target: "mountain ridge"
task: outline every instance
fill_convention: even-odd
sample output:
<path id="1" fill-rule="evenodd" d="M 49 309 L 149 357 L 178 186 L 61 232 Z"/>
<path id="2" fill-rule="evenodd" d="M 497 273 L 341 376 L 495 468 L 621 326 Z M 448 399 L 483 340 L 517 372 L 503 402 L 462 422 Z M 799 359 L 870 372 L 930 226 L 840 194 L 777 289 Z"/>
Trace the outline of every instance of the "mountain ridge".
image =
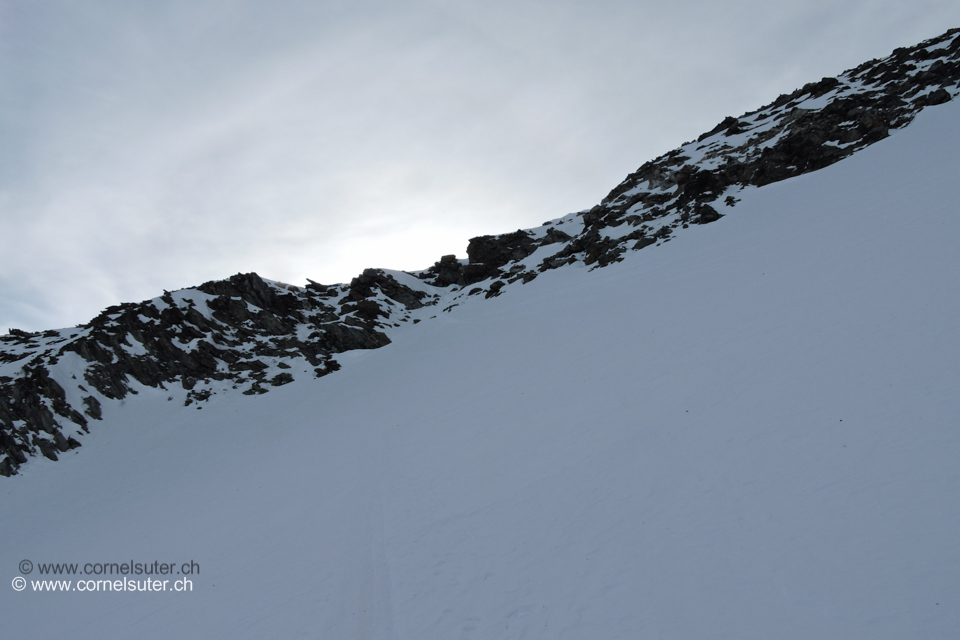
<path id="1" fill-rule="evenodd" d="M 393 329 L 451 311 L 468 296 L 496 297 L 508 286 L 530 282 L 546 271 L 577 264 L 596 269 L 623 260 L 626 253 L 671 240 L 679 228 L 714 222 L 724 216 L 716 207 L 735 206 L 739 189 L 759 187 L 826 167 L 890 135 L 891 131 L 907 126 L 921 109 L 949 101 L 960 92 L 960 30 L 953 29 L 938 37 L 804 87 L 740 118 L 728 118 L 699 138 L 642 165 L 593 208 L 550 221 L 537 228 L 471 239 L 465 261 L 448 255 L 424 271 L 409 273 L 370 268 L 348 284 L 296 286 L 265 280 L 256 274 L 240 274 L 141 302 L 112 306 L 83 326 L 34 334 L 13 330 L 0 344 L 0 475 L 11 476 L 33 455 L 51 458 L 78 447 L 92 420 L 101 419 L 105 404 L 121 401 L 141 385 L 170 390 L 170 398 L 197 407 L 215 393 L 259 394 L 303 375 L 319 377 L 339 369 L 336 354 L 388 345 Z"/>

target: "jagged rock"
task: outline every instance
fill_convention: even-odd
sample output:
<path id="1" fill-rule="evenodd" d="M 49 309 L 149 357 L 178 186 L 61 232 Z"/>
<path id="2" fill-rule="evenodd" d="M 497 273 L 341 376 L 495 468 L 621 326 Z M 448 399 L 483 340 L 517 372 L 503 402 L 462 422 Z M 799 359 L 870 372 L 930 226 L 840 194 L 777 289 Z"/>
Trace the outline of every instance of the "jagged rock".
<path id="1" fill-rule="evenodd" d="M 461 280 L 457 283 L 461 286 L 465 286 L 482 281 L 500 274 L 500 270 L 494 266 L 483 264 L 468 264 L 463 266 L 462 275 Z"/>
<path id="2" fill-rule="evenodd" d="M 37 333 L 24 331 L 16 328 L 9 328 L 8 333 L 9 335 L 27 339 L 39 336 L 41 334 Z"/>
<path id="3" fill-rule="evenodd" d="M 35 436 L 33 439 L 33 444 L 39 449 L 43 456 L 53 461 L 57 461 L 58 459 L 56 448 L 54 444 L 46 439 L 40 438 Z"/>
<path id="4" fill-rule="evenodd" d="M 723 132 L 731 135 L 739 132 L 739 120 L 736 118 L 728 116 L 719 124 L 711 130 L 698 137 L 697 140 L 699 142 L 718 133 Z"/>
<path id="5" fill-rule="evenodd" d="M 942 87 L 924 96 L 917 101 L 923 106 L 933 106 L 946 103 L 952 100 L 952 95 L 945 89 Z"/>
<path id="6" fill-rule="evenodd" d="M 388 314 L 375 302 L 371 300 L 360 300 L 356 306 L 356 312 L 358 317 L 371 321 L 379 317 L 386 317 Z"/>
<path id="7" fill-rule="evenodd" d="M 498 268 L 512 261 L 522 260 L 536 249 L 535 243 L 528 233 L 520 229 L 513 233 L 496 236 L 482 236 L 471 239 L 468 245 L 467 252 L 470 265 L 481 264 L 488 268 Z"/>
<path id="8" fill-rule="evenodd" d="M 337 371 L 341 368 L 338 362 L 332 360 L 328 360 L 323 366 L 315 368 L 314 371 L 316 377 L 321 377 Z"/>
<path id="9" fill-rule="evenodd" d="M 708 204 L 699 204 L 696 210 L 696 218 L 695 222 L 698 224 L 706 224 L 718 220 L 723 216 Z"/>
<path id="10" fill-rule="evenodd" d="M 463 265 L 456 259 L 455 255 L 446 255 L 441 257 L 441 260 L 434 265 L 433 269 L 436 275 L 436 282 L 437 286 L 446 286 L 459 283 L 462 279 L 462 269 Z"/>
<path id="11" fill-rule="evenodd" d="M 255 381 L 251 387 L 243 392 L 244 395 L 257 395 L 267 393 L 267 389 L 265 389 L 261 386 L 259 381 Z"/>
<path id="12" fill-rule="evenodd" d="M 100 402 L 94 396 L 88 396 L 81 399 L 86 407 L 85 413 L 92 418 L 98 420 L 102 420 L 102 411 Z"/>
<path id="13" fill-rule="evenodd" d="M 643 237 L 637 241 L 633 247 L 634 250 L 638 250 L 648 246 L 656 243 L 656 239 L 652 237 Z"/>
<path id="14" fill-rule="evenodd" d="M 158 388 L 183 388 L 190 403 L 205 401 L 214 382 L 227 389 L 250 385 L 243 394 L 267 393 L 265 385 L 287 384 L 307 361 L 318 378 L 340 369 L 333 355 L 355 349 L 375 349 L 391 342 L 383 330 L 410 310 L 437 303 L 434 295 L 403 285 L 383 270 L 367 269 L 347 285 L 322 285 L 309 280 L 305 288 L 266 281 L 254 273 L 240 274 L 178 292 L 166 292 L 155 300 L 111 306 L 87 324 L 75 329 L 34 333 L 13 329 L 0 340 L 0 475 L 10 476 L 33 455 L 51 458 L 80 444 L 74 437 L 88 431 L 87 419 L 102 419 L 102 401 L 118 401 L 135 392 L 136 384 Z M 952 100 L 960 82 L 960 30 L 951 30 L 942 36 L 865 63 L 839 77 L 816 81 L 740 117 L 728 117 L 696 140 L 640 166 L 591 209 L 558 221 L 541 235 L 524 231 L 472 238 L 466 265 L 450 254 L 416 276 L 428 286 L 461 287 L 493 279 L 484 297 L 496 297 L 508 283 L 528 282 L 542 272 L 578 262 L 598 268 L 622 260 L 625 253 L 670 239 L 678 228 L 718 221 L 722 216 L 713 205 L 720 200 L 731 207 L 738 201 L 729 191 L 748 186 L 761 186 L 828 166 L 908 125 L 921 109 Z M 81 382 L 69 397 L 81 399 L 75 408 L 53 374 L 61 357 L 74 354 L 82 361 Z M 545 245 L 557 247 L 532 270 L 520 262 Z M 268 363 L 287 370 L 266 381 Z M 577 221 L 564 231 L 556 226 Z"/>
<path id="15" fill-rule="evenodd" d="M 552 227 L 547 230 L 544 239 L 540 245 L 543 246 L 567 241 L 571 239 L 571 235 Z"/>
<path id="16" fill-rule="evenodd" d="M 64 452 L 69 451 L 71 447 L 66 438 L 58 431 L 56 431 L 52 434 L 54 439 L 54 445 L 60 452 Z"/>
<path id="17" fill-rule="evenodd" d="M 501 289 L 507 284 L 504 282 L 499 280 L 492 283 L 488 291 L 485 296 L 486 299 L 500 295 Z"/>
<path id="18" fill-rule="evenodd" d="M 400 284 L 396 279 L 380 270 L 374 269 L 366 269 L 360 276 L 352 280 L 345 301 L 359 302 L 375 295 L 374 290 L 376 289 L 382 292 L 385 296 L 402 304 L 409 309 L 415 309 L 423 306 L 421 300 L 425 297 L 425 293 Z M 451 264 L 459 265 L 454 256 L 444 256 L 439 265 L 443 265 L 443 269 L 449 269 Z"/>
<path id="19" fill-rule="evenodd" d="M 132 382 L 154 387 L 174 384 L 187 391 L 186 405 L 210 398 L 209 389 L 197 390 L 200 382 L 221 381 L 240 383 L 247 377 L 256 378 L 247 392 L 253 394 L 268 392 L 262 385 L 267 365 L 261 358 L 279 359 L 277 367 L 291 369 L 284 359 L 303 358 L 313 366 L 317 377 L 340 368 L 329 356 L 348 350 L 377 348 L 390 342 L 376 323 L 394 313 L 374 300 L 380 294 L 408 309 L 419 308 L 426 293 L 399 284 L 396 279 L 378 270 L 367 270 L 346 289 L 358 318 L 345 317 L 322 300 L 342 290 L 337 287 L 293 287 L 266 282 L 256 274 L 238 274 L 226 280 L 205 283 L 195 289 L 163 294 L 158 300 L 112 306 L 67 337 L 58 333 L 3 336 L 10 342 L 36 350 L 32 360 L 13 377 L 0 377 L 0 468 L 12 474 L 32 455 L 56 456 L 56 452 L 79 445 L 79 441 L 63 431 L 71 422 L 77 434 L 88 432 L 87 419 L 102 420 L 102 401 L 122 399 L 135 391 Z M 68 405 L 64 390 L 48 373 L 65 353 L 74 353 L 86 363 L 82 378 L 80 407 Z M 275 386 L 294 380 L 292 373 L 283 372 L 269 382 Z M 9 355 L 0 348 L 0 362 L 24 360 L 22 356 Z M 310 338 L 296 337 L 305 324 Z M 85 384 L 97 392 L 90 394 Z"/>
<path id="20" fill-rule="evenodd" d="M 277 374 L 274 378 L 270 380 L 270 384 L 274 386 L 281 386 L 293 382 L 294 380 L 293 376 L 289 373 L 284 372 Z"/>

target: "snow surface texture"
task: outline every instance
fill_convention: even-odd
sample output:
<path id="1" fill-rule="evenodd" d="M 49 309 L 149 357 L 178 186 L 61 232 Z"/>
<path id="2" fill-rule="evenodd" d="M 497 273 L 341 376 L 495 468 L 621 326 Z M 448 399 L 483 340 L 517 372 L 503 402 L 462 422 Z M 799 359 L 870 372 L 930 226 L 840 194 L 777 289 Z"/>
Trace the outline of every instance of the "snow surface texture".
<path id="1" fill-rule="evenodd" d="M 696 140 L 641 166 L 594 208 L 553 220 L 536 229 L 471 239 L 466 262 L 447 255 L 432 267 L 415 275 L 371 269 L 347 285 L 293 287 L 244 273 L 141 303 L 112 307 L 86 325 L 73 329 L 4 336 L 0 348 L 0 475 L 11 476 L 33 455 L 52 459 L 79 446 L 89 430 L 88 419 L 99 420 L 106 408 L 145 387 L 163 389 L 172 402 L 197 407 L 216 394 L 259 394 L 299 378 L 325 375 L 338 369 L 343 352 L 383 347 L 401 324 L 434 318 L 433 304 L 448 313 L 471 296 L 496 297 L 507 287 L 529 283 L 545 272 L 573 265 L 601 267 L 621 261 L 628 252 L 670 241 L 676 230 L 715 221 L 723 217 L 711 203 L 735 206 L 743 189 L 765 185 L 826 167 L 906 126 L 921 109 L 950 101 L 960 90 L 960 31 L 953 30 L 937 38 L 866 63 L 840 76 L 812 83 L 750 114 L 728 119 Z"/>
<path id="2" fill-rule="evenodd" d="M 163 390 L 144 387 L 137 396 L 104 407 L 104 420 L 87 437 L 83 453 L 68 453 L 56 464 L 41 457 L 3 483 L 0 566 L 12 580 L 19 562 L 197 562 L 190 593 L 7 592 L 0 601 L 5 638 L 325 638 L 336 639 L 625 638 L 852 639 L 952 638 L 960 635 L 960 393 L 959 215 L 960 105 L 956 101 L 926 110 L 905 130 L 823 170 L 738 194 L 736 213 L 592 273 L 580 263 L 551 271 L 488 300 L 476 294 L 430 322 L 402 325 L 385 348 L 340 354 L 337 375 L 297 379 L 262 396 L 213 395 L 199 412 L 174 406 Z"/>

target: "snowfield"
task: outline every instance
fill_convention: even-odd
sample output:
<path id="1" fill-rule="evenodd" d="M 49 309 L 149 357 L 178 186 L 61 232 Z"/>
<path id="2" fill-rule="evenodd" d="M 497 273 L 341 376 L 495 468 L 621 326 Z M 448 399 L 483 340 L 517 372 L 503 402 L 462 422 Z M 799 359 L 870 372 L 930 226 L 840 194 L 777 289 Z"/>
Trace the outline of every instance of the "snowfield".
<path id="1" fill-rule="evenodd" d="M 166 391 L 146 387 L 106 413 L 82 444 L 55 464 L 40 457 L 0 485 L 0 564 L 8 582 L 24 574 L 26 590 L 2 589 L 4 638 L 290 638 L 427 640 L 480 639 L 883 639 L 960 637 L 960 186 L 960 101 L 925 109 L 909 127 L 825 170 L 732 194 L 742 200 L 722 218 L 595 271 L 581 266 L 554 270 L 489 300 L 474 295 L 446 313 L 438 303 L 419 324 L 398 328 L 387 347 L 338 355 L 343 370 L 317 380 L 298 380 L 260 396 L 214 396 L 199 409 L 168 400 Z M 24 558 L 39 563 L 196 562 L 189 592 L 38 592 L 31 582 L 52 577 L 17 570 Z"/>

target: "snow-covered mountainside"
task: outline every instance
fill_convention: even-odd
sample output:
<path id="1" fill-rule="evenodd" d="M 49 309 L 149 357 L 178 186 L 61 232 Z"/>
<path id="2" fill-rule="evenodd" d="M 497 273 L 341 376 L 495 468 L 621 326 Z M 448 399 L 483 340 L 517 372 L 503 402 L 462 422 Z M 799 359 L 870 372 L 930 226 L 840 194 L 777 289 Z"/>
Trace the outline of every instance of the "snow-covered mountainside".
<path id="1" fill-rule="evenodd" d="M 737 203 L 740 189 L 765 185 L 828 166 L 906 126 L 922 108 L 950 101 L 960 90 L 960 32 L 953 29 L 942 36 L 806 86 L 754 112 L 728 119 L 694 141 L 641 166 L 594 208 L 551 221 L 538 228 L 475 238 L 469 244 L 467 262 L 448 256 L 417 275 L 370 269 L 347 285 L 297 287 L 264 280 L 255 274 L 242 274 L 140 303 L 112 307 L 84 326 L 35 334 L 15 331 L 0 341 L 0 475 L 10 476 L 33 455 L 41 454 L 51 459 L 80 445 L 93 420 L 100 420 L 104 404 L 122 400 L 142 385 L 169 390 L 171 399 L 187 407 L 220 393 L 258 394 L 302 376 L 321 376 L 339 368 L 336 354 L 388 345 L 392 328 L 435 316 L 439 309 L 413 313 L 430 304 L 447 312 L 470 295 L 497 296 L 506 285 L 529 282 L 545 271 L 575 264 L 603 266 L 621 260 L 628 251 L 667 241 L 681 228 L 712 222 Z"/>
<path id="2" fill-rule="evenodd" d="M 10 339 L 5 348 L 5 444 L 12 475 L 0 482 L 0 563 L 11 586 L 0 600 L 4 638 L 296 638 L 428 640 L 505 638 L 852 639 L 953 638 L 960 634 L 960 295 L 960 215 L 960 100 L 942 100 L 956 94 L 958 42 L 954 33 L 782 99 L 641 168 L 598 207 L 525 232 L 473 239 L 468 262 L 447 258 L 419 275 L 372 270 L 348 285 L 293 288 L 248 274 L 112 309 L 85 327 Z M 89 433 L 67 432 L 76 419 L 89 420 Z"/>

